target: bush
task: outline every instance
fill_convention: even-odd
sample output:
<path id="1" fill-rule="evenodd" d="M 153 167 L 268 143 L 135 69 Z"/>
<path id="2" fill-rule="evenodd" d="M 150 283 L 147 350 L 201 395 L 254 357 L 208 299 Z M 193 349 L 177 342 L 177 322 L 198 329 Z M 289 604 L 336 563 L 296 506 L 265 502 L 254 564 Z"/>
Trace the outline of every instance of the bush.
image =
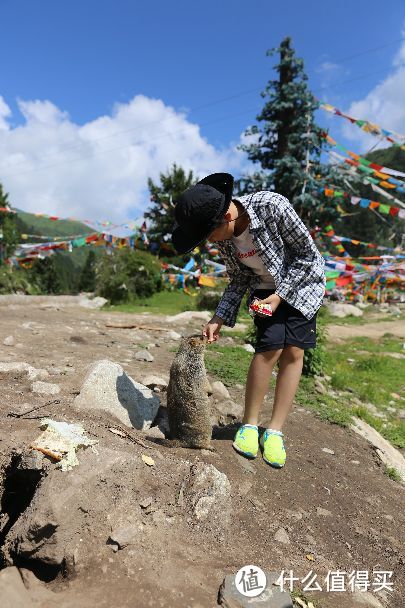
<path id="1" fill-rule="evenodd" d="M 156 292 L 162 290 L 161 265 L 157 258 L 146 251 L 124 249 L 115 251 L 110 255 L 105 255 L 98 260 L 96 266 L 96 294 L 106 298 L 112 304 L 134 301 L 138 299 L 150 297 Z"/>
<path id="2" fill-rule="evenodd" d="M 304 356 L 303 371 L 303 376 L 313 376 L 322 374 L 324 368 L 326 352 L 325 346 L 327 338 L 327 330 L 326 323 L 322 314 L 317 316 L 317 324 L 316 333 L 317 347 L 305 350 Z"/>
<path id="3" fill-rule="evenodd" d="M 218 305 L 222 295 L 222 290 L 221 292 L 217 291 L 209 290 L 202 288 L 199 293 L 196 299 L 196 306 L 197 310 L 206 310 L 215 311 Z"/>
<path id="4" fill-rule="evenodd" d="M 16 293 L 25 294 L 35 294 L 37 291 L 30 281 L 26 270 L 11 268 L 4 266 L 0 266 L 0 294 L 12 294 Z"/>

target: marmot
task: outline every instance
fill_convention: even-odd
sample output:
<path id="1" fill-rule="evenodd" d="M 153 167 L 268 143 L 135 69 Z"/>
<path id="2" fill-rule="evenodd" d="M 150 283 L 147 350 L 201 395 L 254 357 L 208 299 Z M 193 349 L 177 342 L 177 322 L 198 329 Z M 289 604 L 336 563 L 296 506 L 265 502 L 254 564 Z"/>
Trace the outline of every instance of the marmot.
<path id="1" fill-rule="evenodd" d="M 178 440 L 172 443 L 186 447 L 215 450 L 210 445 L 212 426 L 210 418 L 208 392 L 209 386 L 204 361 L 204 353 L 208 338 L 200 334 L 194 334 L 182 339 L 177 353 L 171 365 L 169 383 L 167 389 L 167 407 L 170 430 L 173 439 Z"/>

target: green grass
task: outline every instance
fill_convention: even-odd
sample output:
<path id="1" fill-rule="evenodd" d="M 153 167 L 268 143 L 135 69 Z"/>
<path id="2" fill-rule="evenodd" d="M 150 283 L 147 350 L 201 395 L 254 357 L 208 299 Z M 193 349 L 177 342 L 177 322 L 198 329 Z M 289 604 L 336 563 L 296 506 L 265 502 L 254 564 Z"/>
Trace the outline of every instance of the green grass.
<path id="1" fill-rule="evenodd" d="M 388 477 L 394 481 L 400 482 L 402 478 L 401 477 L 401 476 L 395 468 L 396 467 L 385 467 L 385 471 L 388 476 Z"/>
<path id="2" fill-rule="evenodd" d="M 207 372 L 213 375 L 227 386 L 231 386 L 236 383 L 245 383 L 252 356 L 253 355 L 240 347 L 226 346 L 222 347 L 215 344 L 215 350 L 210 351 L 209 346 L 206 351 L 205 362 Z"/>
<path id="3" fill-rule="evenodd" d="M 401 319 L 405 320 L 405 313 L 403 310 L 400 315 L 392 314 L 384 314 L 372 305 L 363 310 L 363 315 L 359 317 L 351 316 L 352 315 L 342 318 L 331 315 L 327 307 L 322 307 L 322 315 L 328 324 L 341 325 L 364 325 L 370 322 L 374 322 L 391 321 Z"/>
<path id="4" fill-rule="evenodd" d="M 102 310 L 134 313 L 147 312 L 168 315 L 174 315 L 189 310 L 196 310 L 195 302 L 196 298 L 188 295 L 181 290 L 175 291 L 164 290 L 154 294 L 149 298 L 140 299 L 132 302 L 111 306 L 105 306 Z"/>

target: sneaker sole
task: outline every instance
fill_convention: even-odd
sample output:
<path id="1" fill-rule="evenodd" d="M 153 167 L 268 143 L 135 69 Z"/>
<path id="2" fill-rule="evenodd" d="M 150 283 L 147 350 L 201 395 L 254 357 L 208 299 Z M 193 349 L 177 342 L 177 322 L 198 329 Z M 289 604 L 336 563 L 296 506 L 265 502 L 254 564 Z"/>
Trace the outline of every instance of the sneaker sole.
<path id="1" fill-rule="evenodd" d="M 250 459 L 255 459 L 257 456 L 257 454 L 255 455 L 251 453 L 247 452 L 245 452 L 238 447 L 234 442 L 232 445 L 235 450 L 242 455 Z"/>
<path id="2" fill-rule="evenodd" d="M 277 468 L 279 469 L 284 467 L 284 464 L 281 464 L 269 461 L 263 456 L 263 459 L 266 463 L 275 468 Z"/>

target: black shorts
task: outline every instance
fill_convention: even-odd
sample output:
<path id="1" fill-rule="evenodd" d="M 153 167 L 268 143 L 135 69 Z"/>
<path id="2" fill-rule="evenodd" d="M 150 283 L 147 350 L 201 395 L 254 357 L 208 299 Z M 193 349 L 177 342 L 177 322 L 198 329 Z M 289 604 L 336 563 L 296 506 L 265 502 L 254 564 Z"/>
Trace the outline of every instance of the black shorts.
<path id="1" fill-rule="evenodd" d="M 271 317 L 261 317 L 257 315 L 254 316 L 254 323 L 257 329 L 257 339 L 255 349 L 255 353 L 271 350 L 283 349 L 287 345 L 292 345 L 305 349 L 316 347 L 316 319 L 317 313 L 309 320 L 298 310 L 286 302 L 283 299 Z M 275 292 L 275 289 L 256 289 L 247 300 L 248 307 L 254 298 L 263 299 Z"/>

